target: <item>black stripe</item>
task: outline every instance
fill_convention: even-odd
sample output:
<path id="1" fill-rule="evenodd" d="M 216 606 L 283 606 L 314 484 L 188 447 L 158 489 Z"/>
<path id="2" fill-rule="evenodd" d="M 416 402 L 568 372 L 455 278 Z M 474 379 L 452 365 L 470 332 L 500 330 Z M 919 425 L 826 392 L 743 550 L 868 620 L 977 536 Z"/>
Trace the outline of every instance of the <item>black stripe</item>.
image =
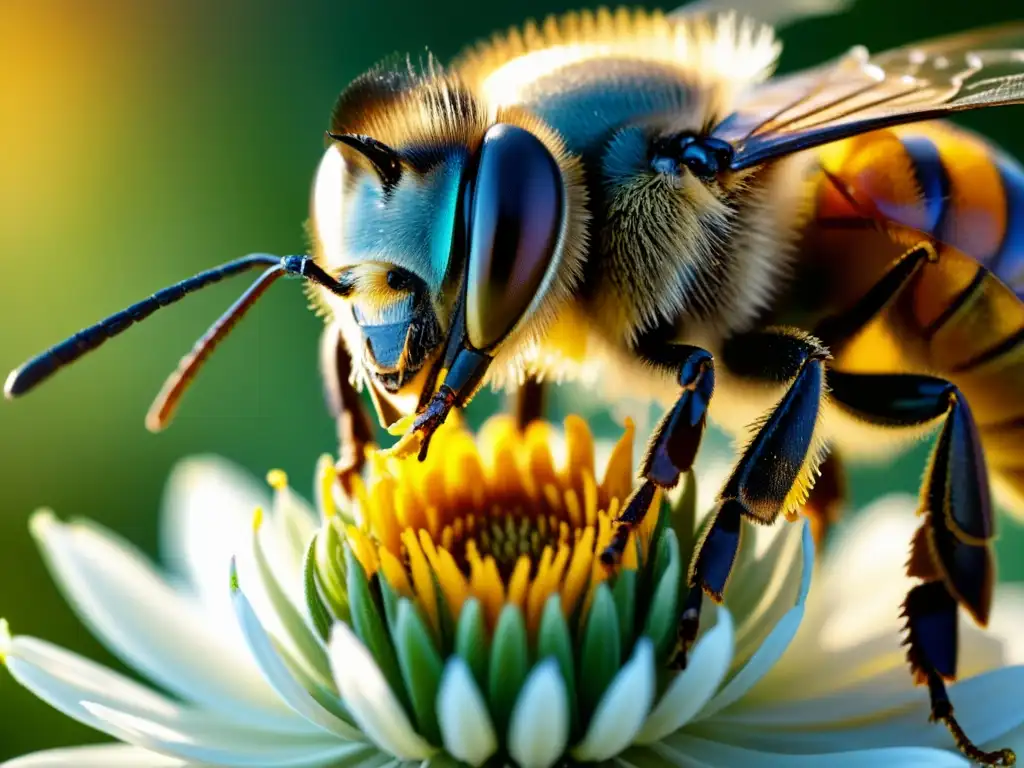
<path id="1" fill-rule="evenodd" d="M 950 179 L 937 145 L 930 139 L 922 135 L 902 136 L 901 141 L 913 165 L 916 179 L 922 194 L 921 203 L 924 209 L 926 219 L 924 232 L 945 239 L 941 237 L 950 202 Z"/>
<path id="2" fill-rule="evenodd" d="M 994 162 L 1002 180 L 1006 209 L 1006 222 L 1002 241 L 996 251 L 989 259 L 988 268 L 1018 293 L 1024 286 L 1012 284 L 1011 278 L 1020 273 L 1024 265 L 1024 172 L 1014 160 L 1000 153 L 995 153 Z"/>
<path id="3" fill-rule="evenodd" d="M 924 336 L 927 340 L 932 339 L 935 335 L 981 288 L 989 271 L 979 265 L 975 276 L 969 284 L 961 291 L 938 317 L 922 331 Z"/>
<path id="4" fill-rule="evenodd" d="M 967 372 L 1010 352 L 1024 342 L 1024 327 L 1001 342 L 993 346 L 952 369 L 951 373 L 962 373 Z"/>

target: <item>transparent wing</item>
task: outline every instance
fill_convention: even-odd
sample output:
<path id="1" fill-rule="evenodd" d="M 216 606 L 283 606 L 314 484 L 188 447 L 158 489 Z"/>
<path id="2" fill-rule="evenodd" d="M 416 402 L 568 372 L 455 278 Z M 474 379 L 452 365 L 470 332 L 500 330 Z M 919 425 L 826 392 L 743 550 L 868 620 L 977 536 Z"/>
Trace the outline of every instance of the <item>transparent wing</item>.
<path id="1" fill-rule="evenodd" d="M 697 0 L 679 7 L 670 13 L 669 17 L 696 15 L 711 15 L 723 12 L 732 11 L 744 16 L 748 16 L 776 28 L 780 28 L 804 19 L 840 13 L 852 5 L 855 0 Z"/>
<path id="2" fill-rule="evenodd" d="M 859 46 L 833 63 L 773 80 L 752 92 L 744 103 L 713 130 L 712 135 L 730 142 L 736 151 L 733 167 L 743 168 L 769 159 L 883 127 L 938 117 L 960 110 L 1024 102 L 1024 21 L 1008 25 L 946 37 L 871 56 Z"/>

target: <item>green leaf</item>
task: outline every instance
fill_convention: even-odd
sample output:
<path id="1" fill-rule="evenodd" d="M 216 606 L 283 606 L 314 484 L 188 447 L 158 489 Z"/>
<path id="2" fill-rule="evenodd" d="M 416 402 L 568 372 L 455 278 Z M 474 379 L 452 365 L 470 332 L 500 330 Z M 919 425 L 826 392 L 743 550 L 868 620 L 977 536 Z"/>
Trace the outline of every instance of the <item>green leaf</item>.
<path id="1" fill-rule="evenodd" d="M 529 658 L 526 628 L 521 612 L 515 605 L 507 604 L 502 610 L 495 628 L 492 642 L 489 667 L 488 698 L 496 733 L 505 734 L 516 699 L 529 671 Z"/>
<path id="2" fill-rule="evenodd" d="M 455 653 L 466 661 L 478 685 L 483 690 L 487 687 L 488 645 L 485 621 L 482 606 L 476 598 L 470 598 L 463 603 L 455 633 Z"/>
<path id="3" fill-rule="evenodd" d="M 399 661 L 406 688 L 409 693 L 419 731 L 431 744 L 440 745 L 442 741 L 435 705 L 443 669 L 443 662 L 435 646 L 432 634 L 421 618 L 415 607 L 406 599 L 401 599 L 398 604 L 394 638 Z"/>
<path id="4" fill-rule="evenodd" d="M 632 648 L 635 631 L 635 615 L 637 572 L 632 570 L 622 570 L 617 576 L 612 592 L 619 621 L 620 640 L 623 653 L 628 656 Z"/>
<path id="5" fill-rule="evenodd" d="M 542 614 L 537 637 L 538 661 L 551 657 L 556 660 L 566 686 L 566 691 L 575 692 L 575 679 L 573 641 L 563 612 L 559 594 L 552 594 L 547 600 Z M 575 696 L 571 695 L 568 697 L 570 712 L 570 731 L 575 734 L 578 721 L 578 709 Z"/>
<path id="6" fill-rule="evenodd" d="M 649 608 L 644 627 L 643 634 L 651 638 L 655 649 L 655 656 L 658 663 L 664 662 L 673 649 L 677 640 L 679 616 L 678 612 L 682 569 L 678 543 L 674 531 L 668 529 L 663 538 L 667 562 L 659 580 L 655 584 L 654 595 Z"/>
<path id="7" fill-rule="evenodd" d="M 324 641 L 328 640 L 331 623 L 331 618 L 319 592 L 316 582 L 316 559 L 315 552 L 317 535 L 308 545 L 304 559 L 303 568 L 304 575 L 303 588 L 308 616 L 318 636 Z"/>
<path id="8" fill-rule="evenodd" d="M 347 590 L 351 612 L 352 626 L 356 634 L 371 653 L 392 690 L 409 712 L 411 703 L 406 692 L 394 648 L 377 606 L 373 600 L 365 573 L 349 546 L 345 544 L 344 548 L 347 576 Z"/>
<path id="9" fill-rule="evenodd" d="M 589 718 L 620 666 L 622 656 L 619 629 L 619 622 L 614 600 L 606 582 L 598 586 L 588 615 L 580 652 L 580 665 L 578 670 L 580 706 L 585 718 Z"/>

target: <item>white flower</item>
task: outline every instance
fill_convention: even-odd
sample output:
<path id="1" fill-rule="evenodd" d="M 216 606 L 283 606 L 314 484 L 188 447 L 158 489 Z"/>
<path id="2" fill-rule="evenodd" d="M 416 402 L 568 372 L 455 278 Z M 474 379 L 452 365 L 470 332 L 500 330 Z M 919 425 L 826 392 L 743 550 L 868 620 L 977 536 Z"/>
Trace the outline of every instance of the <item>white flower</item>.
<path id="1" fill-rule="evenodd" d="M 152 766 L 434 766 L 502 760 L 528 768 L 548 768 L 562 759 L 632 766 L 936 766 L 965 764 L 942 727 L 927 723 L 927 692 L 912 686 L 900 647 L 898 607 L 907 583 L 900 570 L 915 522 L 911 500 L 882 500 L 851 524 L 812 582 L 813 547 L 806 523 L 759 528 L 747 536 L 722 608 L 705 604 L 703 630 L 681 674 L 665 667 L 696 526 L 686 503 L 661 525 L 642 528 L 617 579 L 587 561 L 576 570 L 535 561 L 525 576 L 491 569 L 484 554 L 455 575 L 440 564 L 442 549 L 458 550 L 458 541 L 441 532 L 452 510 L 431 506 L 431 482 L 457 495 L 490 494 L 503 483 L 507 504 L 549 484 L 589 482 L 575 472 L 593 457 L 574 424 L 566 441 L 572 472 L 549 474 L 540 432 L 511 452 L 524 462 L 520 476 L 492 466 L 470 486 L 430 475 L 430 465 L 408 471 L 377 467 L 351 513 L 360 525 L 342 526 L 325 478 L 317 498 L 325 523 L 274 475 L 274 498 L 238 471 L 215 458 L 187 461 L 172 477 L 165 510 L 167 574 L 162 574 L 124 540 L 85 522 L 62 523 L 49 513 L 38 514 L 32 526 L 57 581 L 82 619 L 115 653 L 170 696 L 38 639 L 0 632 L 0 652 L 15 680 L 66 714 L 125 743 L 45 752 L 8 761 L 8 768 Z M 960 653 L 964 681 L 950 688 L 963 727 L 983 746 L 1024 748 L 1023 666 L 1024 618 L 1024 594 L 1002 585 L 988 633 L 964 625 Z M 599 550 L 608 525 L 596 506 L 630 463 L 625 445 L 599 493 L 575 511 L 598 531 L 554 539 L 584 559 Z M 419 555 L 402 531 L 383 531 L 379 505 L 395 504 L 393 520 L 410 523 L 417 513 L 409 500 L 395 501 L 415 483 L 433 517 L 424 524 Z M 447 468 L 472 445 L 439 435 L 431 453 Z M 527 546 L 534 529 L 527 526 L 512 537 L 529 557 L 545 557 Z M 398 535 L 407 558 L 389 561 L 387 538 Z M 472 546 L 498 552 L 479 527 Z M 491 429 L 491 452 L 507 446 Z M 509 485 L 533 477 L 534 491 Z"/>

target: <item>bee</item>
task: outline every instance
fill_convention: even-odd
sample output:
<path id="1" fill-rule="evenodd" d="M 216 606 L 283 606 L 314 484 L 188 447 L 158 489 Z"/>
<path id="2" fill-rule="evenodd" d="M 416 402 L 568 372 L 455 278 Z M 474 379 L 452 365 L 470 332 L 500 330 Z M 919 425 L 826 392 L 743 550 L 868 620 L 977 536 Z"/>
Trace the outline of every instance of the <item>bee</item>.
<path id="1" fill-rule="evenodd" d="M 496 36 L 451 63 L 392 61 L 372 69 L 345 88 L 335 106 L 313 188 L 309 256 L 250 255 L 187 279 L 69 338 L 10 374 L 5 394 L 16 397 L 149 314 L 212 282 L 259 267 L 266 270 L 182 360 L 149 413 L 148 427 L 162 429 L 203 361 L 271 284 L 283 275 L 301 276 L 326 320 L 321 363 L 341 446 L 338 481 L 347 488 L 373 435 L 358 392 L 365 387 L 381 424 L 400 436 L 392 451 L 427 453 L 433 431 L 486 384 L 520 392 L 520 420 L 535 418 L 544 381 L 581 381 L 610 396 L 644 393 L 669 407 L 650 439 L 637 484 L 602 560 L 613 568 L 657 489 L 673 487 L 692 467 L 708 417 L 739 437 L 741 449 L 689 570 L 690 591 L 681 613 L 681 662 L 698 631 L 702 594 L 721 601 L 745 526 L 809 513 L 821 529 L 842 495 L 840 455 L 877 450 L 880 438 L 938 431 L 921 490 L 922 525 L 911 543 L 908 573 L 918 579 L 904 605 L 911 672 L 930 692 L 932 719 L 944 723 L 966 757 L 985 764 L 1011 764 L 1012 751 L 983 752 L 959 727 L 944 683 L 956 677 L 957 611 L 962 606 L 982 626 L 989 618 L 994 576 L 991 477 L 1018 509 L 1024 497 L 1024 169 L 984 139 L 937 120 L 962 110 L 1024 102 L 1024 23 L 960 34 L 871 56 L 861 46 L 820 67 L 773 79 L 780 44 L 771 26 L 705 7 L 671 15 L 628 10 L 573 13 Z"/>

